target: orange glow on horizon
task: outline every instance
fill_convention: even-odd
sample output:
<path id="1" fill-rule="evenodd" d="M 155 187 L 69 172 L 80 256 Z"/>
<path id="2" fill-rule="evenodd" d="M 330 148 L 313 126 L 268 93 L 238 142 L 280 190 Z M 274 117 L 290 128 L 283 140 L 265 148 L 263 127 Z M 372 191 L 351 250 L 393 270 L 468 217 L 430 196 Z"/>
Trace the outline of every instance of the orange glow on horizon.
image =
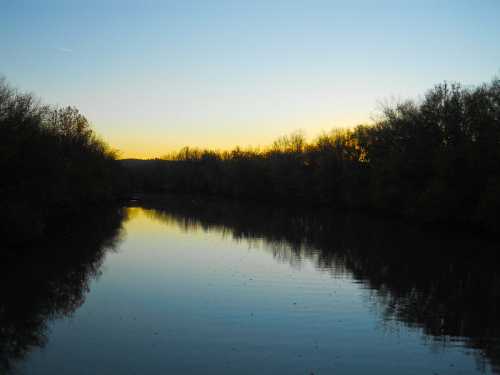
<path id="1" fill-rule="evenodd" d="M 248 129 L 236 128 L 231 132 L 223 133 L 219 128 L 211 132 L 206 131 L 192 136 L 168 134 L 166 130 L 160 131 L 156 134 L 145 135 L 140 133 L 134 134 L 108 134 L 104 137 L 112 148 L 118 150 L 120 159 L 149 159 L 160 158 L 172 152 L 176 152 L 185 147 L 223 151 L 239 147 L 245 149 L 266 148 L 272 144 L 278 137 L 289 134 L 295 131 L 302 131 L 308 141 L 312 140 L 321 134 L 336 128 L 353 128 L 358 125 L 370 122 L 352 118 L 350 121 L 336 121 L 334 125 L 331 121 L 320 121 L 318 126 L 294 126 L 287 127 L 283 126 L 275 127 L 266 131 L 266 127 L 255 127 L 252 131 Z"/>

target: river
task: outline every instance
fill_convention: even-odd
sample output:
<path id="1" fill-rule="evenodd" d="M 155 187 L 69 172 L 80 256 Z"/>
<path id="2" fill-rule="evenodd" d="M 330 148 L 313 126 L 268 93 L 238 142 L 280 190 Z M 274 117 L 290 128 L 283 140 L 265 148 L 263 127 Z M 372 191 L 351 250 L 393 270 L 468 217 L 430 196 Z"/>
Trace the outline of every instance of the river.
<path id="1" fill-rule="evenodd" d="M 381 221 L 361 216 L 276 208 L 188 198 L 170 198 L 162 200 L 149 200 L 116 210 L 108 220 L 103 215 L 71 235 L 8 265 L 4 264 L 3 302 L 0 306 L 0 371 L 24 374 L 396 374 L 500 374 L 499 271 L 496 244 L 458 233 L 434 233 L 396 222 Z"/>

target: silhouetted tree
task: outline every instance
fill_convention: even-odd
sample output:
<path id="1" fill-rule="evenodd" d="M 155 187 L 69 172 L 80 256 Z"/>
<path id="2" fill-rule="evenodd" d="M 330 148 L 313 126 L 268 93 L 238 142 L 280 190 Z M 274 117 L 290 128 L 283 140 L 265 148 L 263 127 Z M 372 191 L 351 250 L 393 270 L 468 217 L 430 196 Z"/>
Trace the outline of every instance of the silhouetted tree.
<path id="1" fill-rule="evenodd" d="M 90 206 L 111 202 L 119 196 L 122 188 L 121 167 L 116 161 L 116 153 L 95 135 L 86 118 L 73 107 L 55 108 L 40 104 L 32 95 L 19 93 L 10 88 L 2 79 L 0 85 L 0 169 L 2 176 L 0 183 L 0 208 L 2 215 L 0 234 L 9 241 L 24 241 L 37 238 L 46 233 L 49 227 L 55 227 L 65 216 L 78 215 L 80 211 Z"/>
<path id="2" fill-rule="evenodd" d="M 495 79 L 491 83 L 472 88 L 465 88 L 457 84 L 442 84 L 429 91 L 420 103 L 407 101 L 384 109 L 380 118 L 372 126 L 361 126 L 348 130 L 335 130 L 308 143 L 300 132 L 281 137 L 265 150 L 243 150 L 239 148 L 226 152 L 186 148 L 154 162 L 155 168 L 130 171 L 137 190 L 208 194 L 244 199 L 280 202 L 291 206 L 300 202 L 337 207 L 372 209 L 385 214 L 402 216 L 425 222 L 459 223 L 498 230 L 500 219 L 500 79 Z"/>

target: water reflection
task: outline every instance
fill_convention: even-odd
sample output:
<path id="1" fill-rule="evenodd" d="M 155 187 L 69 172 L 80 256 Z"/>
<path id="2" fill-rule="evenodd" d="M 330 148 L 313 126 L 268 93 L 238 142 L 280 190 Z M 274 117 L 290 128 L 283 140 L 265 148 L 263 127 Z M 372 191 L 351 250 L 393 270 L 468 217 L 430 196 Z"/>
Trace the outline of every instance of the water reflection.
<path id="1" fill-rule="evenodd" d="M 126 211 L 122 209 L 109 209 L 90 213 L 72 222 L 61 223 L 61 229 L 57 237 L 49 239 L 43 244 L 29 248 L 18 249 L 13 248 L 3 249 L 0 265 L 2 280 L 0 287 L 0 373 L 6 373 L 15 370 L 16 365 L 35 348 L 44 346 L 48 341 L 48 323 L 55 319 L 69 316 L 83 304 L 91 280 L 99 275 L 101 265 L 107 251 L 115 248 L 120 239 L 120 230 Z"/>
<path id="2" fill-rule="evenodd" d="M 474 350 L 478 368 L 485 371 L 488 362 L 495 373 L 500 373 L 500 284 L 498 245 L 494 242 L 481 240 L 476 236 L 430 233 L 400 223 L 375 220 L 365 216 L 347 215 L 271 208 L 176 197 L 175 199 L 152 200 L 143 204 L 149 217 L 171 225 L 176 225 L 184 231 L 214 231 L 238 241 L 248 241 L 249 245 L 257 246 L 262 242 L 262 248 L 272 251 L 275 258 L 299 267 L 302 259 L 312 260 L 318 269 L 337 274 L 344 272 L 350 273 L 366 287 L 371 290 L 370 296 L 374 301 L 385 327 L 400 324 L 423 330 L 424 338 L 440 348 L 453 347 L 458 340 Z"/>
<path id="3" fill-rule="evenodd" d="M 73 373 L 88 373 L 86 358 L 99 358 L 101 362 L 93 361 L 94 373 L 103 373 L 106 368 L 126 373 L 171 373 L 193 370 L 234 373 L 244 367 L 248 373 L 301 372 L 307 366 L 334 370 L 338 373 L 365 373 L 376 364 L 383 373 L 421 372 L 422 366 L 394 367 L 393 353 L 399 346 L 398 341 L 381 339 L 368 322 L 359 328 L 352 325 L 367 322 L 367 316 L 377 315 L 379 330 L 418 330 L 427 345 L 439 350 L 467 347 L 479 370 L 500 373 L 499 313 L 500 297 L 497 245 L 474 237 L 426 233 L 399 223 L 376 220 L 363 216 L 286 209 L 175 197 L 156 199 L 150 197 L 142 201 L 139 207 L 93 215 L 91 220 L 72 225 L 71 235 L 61 237 L 21 255 L 3 258 L 0 268 L 2 275 L 0 310 L 0 374 L 13 368 L 38 347 L 58 342 L 45 356 L 38 354 L 24 361 L 27 372 L 46 374 L 55 373 L 59 361 L 68 361 Z M 246 245 L 271 252 L 275 260 L 303 270 L 292 276 L 286 267 L 254 254 L 250 261 L 242 265 L 241 257 L 250 256 L 242 250 Z M 61 328 L 58 332 L 72 332 L 74 336 L 58 337 L 47 329 L 55 319 L 70 316 L 85 302 L 74 322 Z M 106 268 L 98 284 L 92 284 L 92 292 L 88 294 L 90 282 L 101 273 L 107 251 L 115 248 L 122 238 L 118 253 L 106 259 Z M 410 362 L 428 358 L 410 344 L 402 352 Z M 324 296 L 333 291 L 332 277 L 346 288 L 339 298 L 327 301 Z M 290 295 L 309 301 L 311 305 L 291 306 Z M 69 356 L 56 352 L 67 345 L 80 355 Z M 356 299 L 369 298 L 369 313 Z M 262 283 L 249 279 L 250 273 L 259 274 Z M 339 319 L 348 319 L 351 313 L 357 314 L 347 323 Z M 390 346 L 377 351 L 376 344 Z M 179 235 L 172 227 L 190 235 Z M 122 225 L 130 231 L 125 237 Z M 315 269 L 305 270 L 312 263 Z"/>

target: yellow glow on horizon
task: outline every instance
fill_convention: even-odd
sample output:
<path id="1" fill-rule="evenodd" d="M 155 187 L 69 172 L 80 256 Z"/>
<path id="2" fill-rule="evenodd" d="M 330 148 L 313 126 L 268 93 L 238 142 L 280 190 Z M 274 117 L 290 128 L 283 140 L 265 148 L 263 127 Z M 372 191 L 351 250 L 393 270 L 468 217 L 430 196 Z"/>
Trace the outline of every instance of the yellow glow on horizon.
<path id="1" fill-rule="evenodd" d="M 352 118 L 334 122 L 330 120 L 314 121 L 316 125 L 312 126 L 313 121 L 309 122 L 296 121 L 289 125 L 277 124 L 273 126 L 238 127 L 224 131 L 220 129 L 202 129 L 196 134 L 173 134 L 166 129 L 160 129 L 154 134 L 145 134 L 140 132 L 115 134 L 111 133 L 105 135 L 104 137 L 112 148 L 119 150 L 119 158 L 124 159 L 132 158 L 145 159 L 160 158 L 169 153 L 177 151 L 186 146 L 203 149 L 222 150 L 230 150 L 236 147 L 247 148 L 265 148 L 280 136 L 286 135 L 298 130 L 303 131 L 308 140 L 312 140 L 323 132 L 328 132 L 335 128 L 352 128 L 360 124 L 370 123 L 360 117 L 351 116 Z"/>

